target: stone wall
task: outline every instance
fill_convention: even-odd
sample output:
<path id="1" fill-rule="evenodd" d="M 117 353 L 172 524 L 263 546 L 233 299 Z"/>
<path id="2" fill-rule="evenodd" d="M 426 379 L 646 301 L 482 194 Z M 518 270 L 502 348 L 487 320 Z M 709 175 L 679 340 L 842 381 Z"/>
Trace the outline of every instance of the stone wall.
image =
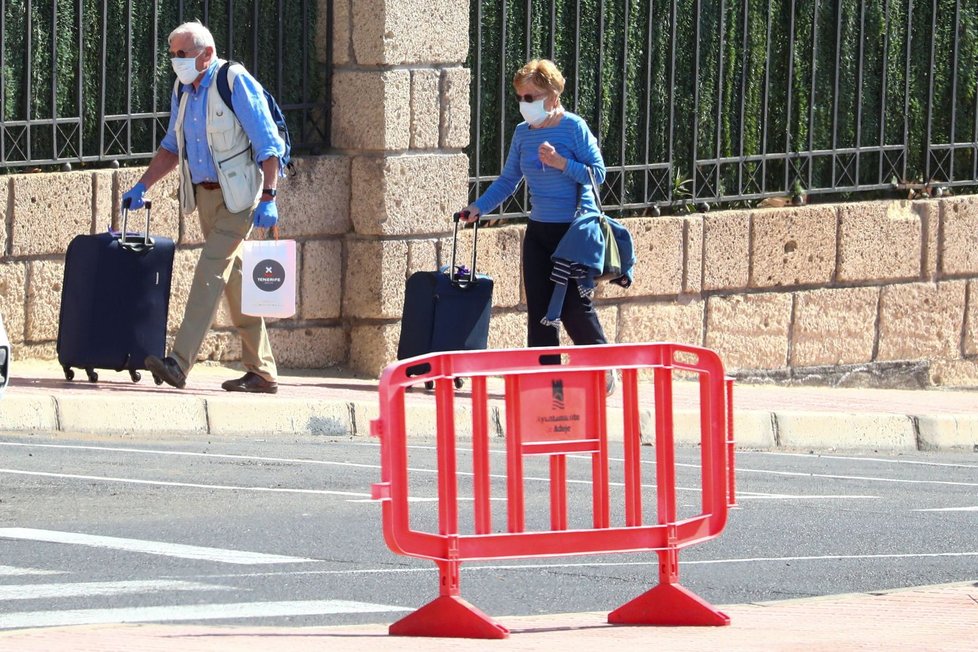
<path id="1" fill-rule="evenodd" d="M 4 178 L 0 217 L 0 310 L 18 358 L 55 359 L 65 249 L 73 236 L 100 232 L 120 226 L 120 196 L 141 174 L 142 168 L 107 171 L 12 175 Z M 297 316 L 286 320 L 273 320 L 271 334 L 274 349 L 286 367 L 320 367 L 346 363 L 348 346 L 340 309 L 343 251 L 350 229 L 349 160 L 342 156 L 324 156 L 300 160 L 296 177 L 284 181 L 280 209 L 285 216 L 282 236 L 299 240 L 298 257 L 301 269 Z M 203 242 L 196 214 L 182 215 L 175 196 L 176 176 L 172 175 L 152 188 L 147 197 L 153 200 L 151 232 L 177 241 L 168 329 L 172 337 L 182 317 L 194 269 Z M 214 331 L 205 339 L 201 359 L 228 360 L 240 358 L 240 344 L 233 331 L 225 308 L 218 312 Z M 131 212 L 129 229 L 143 229 L 144 211 Z"/>
<path id="2" fill-rule="evenodd" d="M 842 384 L 978 386 L 978 197 L 878 202 L 628 219 L 639 261 L 630 290 L 603 284 L 596 298 L 609 338 L 619 342 L 671 340 L 715 348 L 734 374 Z M 283 234 L 299 241 L 300 285 L 297 316 L 270 322 L 272 341 L 283 368 L 345 365 L 375 375 L 395 356 L 405 279 L 411 272 L 447 262 L 450 252 L 450 212 L 464 201 L 461 197 L 411 196 L 411 183 L 435 183 L 422 155 L 367 157 L 334 155 L 300 159 L 298 176 L 284 182 L 281 203 Z M 0 309 L 18 358 L 55 359 L 64 251 L 73 235 L 98 232 L 118 222 L 119 196 L 140 170 L 121 170 L 7 176 L 0 230 Z M 494 309 L 490 346 L 511 347 L 525 345 L 525 298 L 518 274 L 523 226 L 484 228 L 480 233 L 480 270 L 495 278 Z M 173 178 L 154 188 L 153 231 L 178 241 L 169 329 L 172 336 L 182 313 L 201 239 L 195 215 L 180 215 Z M 241 352 L 223 308 L 201 354 L 202 359 L 236 360 Z M 405 198 L 365 189 L 371 178 L 377 183 L 404 183 Z M 470 256 L 471 229 L 460 235 L 460 258 Z M 464 155 L 450 157 L 464 178 Z M 464 180 L 450 191 L 463 196 Z"/>
<path id="3" fill-rule="evenodd" d="M 978 197 L 876 202 L 628 219 L 639 261 L 630 290 L 603 284 L 596 297 L 608 338 L 618 342 L 672 340 L 715 348 L 735 375 L 771 377 L 788 381 L 857 384 L 978 386 Z M 332 36 L 333 96 L 330 155 L 299 159 L 298 176 L 285 181 L 280 196 L 283 236 L 299 241 L 300 278 L 297 316 L 270 322 L 271 341 L 282 368 L 314 368 L 341 364 L 374 376 L 395 357 L 405 280 L 413 272 L 447 264 L 451 249 L 451 213 L 467 203 L 470 74 L 464 63 L 467 53 L 468 5 L 429 0 L 333 0 L 334 22 Z M 118 221 L 120 196 L 142 172 L 138 169 L 5 176 L 5 201 L 0 202 L 0 309 L 18 358 L 54 359 L 65 247 L 74 235 L 99 232 Z M 525 345 L 525 300 L 519 277 L 522 226 L 502 226 L 481 230 L 479 268 L 496 279 L 490 347 L 513 347 Z M 152 189 L 154 232 L 178 241 L 169 327 L 171 338 L 181 318 L 202 236 L 195 215 L 182 215 L 175 197 L 176 179 L 174 175 Z M 201 358 L 229 361 L 240 358 L 239 343 L 222 308 Z M 462 235 L 460 255 L 467 259 L 471 230 Z M 325 47 L 316 54 L 325 63 Z"/>

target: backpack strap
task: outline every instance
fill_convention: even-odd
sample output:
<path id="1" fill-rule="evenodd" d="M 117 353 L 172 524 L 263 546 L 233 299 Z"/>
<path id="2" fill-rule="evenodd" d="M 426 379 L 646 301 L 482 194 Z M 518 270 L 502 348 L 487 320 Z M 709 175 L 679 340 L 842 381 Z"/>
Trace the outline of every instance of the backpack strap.
<path id="1" fill-rule="evenodd" d="M 222 100 L 236 118 L 236 113 L 232 101 L 232 91 L 234 82 L 238 74 L 247 70 L 242 63 L 229 60 L 222 64 L 217 73 L 216 86 Z M 279 129 L 280 135 L 286 144 L 286 156 L 291 146 L 287 129 L 284 125 L 284 116 L 279 115 L 282 121 L 281 126 L 276 118 L 276 111 L 281 112 L 274 100 L 265 88 L 263 89 L 265 98 L 274 122 Z M 291 171 L 293 176 L 296 174 L 295 163 L 290 160 L 285 164 L 281 164 L 282 158 L 280 157 L 281 168 Z M 283 126 L 285 130 L 282 134 Z"/>
<path id="2" fill-rule="evenodd" d="M 176 96 L 177 106 L 177 114 L 179 117 L 179 113 L 184 94 L 184 84 L 181 83 L 179 79 L 175 79 L 173 92 Z M 184 146 L 184 160 L 188 155 L 185 147 Z"/>
<path id="3" fill-rule="evenodd" d="M 222 100 L 235 116 L 236 114 L 232 101 L 232 91 L 234 82 L 240 71 L 244 69 L 241 63 L 228 60 L 219 69 L 217 73 L 216 85 Z"/>

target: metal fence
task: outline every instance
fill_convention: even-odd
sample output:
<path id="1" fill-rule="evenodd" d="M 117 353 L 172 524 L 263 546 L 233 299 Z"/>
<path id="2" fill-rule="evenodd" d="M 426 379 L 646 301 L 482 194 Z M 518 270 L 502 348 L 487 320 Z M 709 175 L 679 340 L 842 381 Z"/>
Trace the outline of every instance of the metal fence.
<path id="1" fill-rule="evenodd" d="M 854 199 L 938 192 L 953 186 L 978 187 L 978 3 L 966 0 L 548 0 L 472 0 L 469 64 L 473 72 L 470 195 L 474 199 L 499 175 L 519 115 L 511 86 L 512 75 L 528 58 L 553 58 L 568 80 L 561 103 L 584 117 L 599 140 L 609 172 L 602 192 L 604 207 L 625 215 L 704 210 L 711 204 L 747 206 L 767 197 L 793 198 L 797 204 L 809 200 Z M 529 207 L 525 187 L 499 209 L 503 217 L 525 216 Z"/>
<path id="2" fill-rule="evenodd" d="M 220 57 L 241 61 L 276 97 L 287 119 L 295 152 L 315 152 L 329 147 L 329 72 L 331 67 L 328 43 L 316 43 L 316 34 L 330 34 L 331 2 L 325 16 L 316 14 L 320 3 L 308 0 L 198 1 L 87 0 L 32 2 L 28 0 L 0 0 L 0 71 L 0 171 L 15 171 L 44 166 L 117 165 L 119 161 L 145 162 L 157 148 L 168 123 L 174 77 L 169 62 L 167 35 L 183 21 L 198 19 L 212 30 Z"/>

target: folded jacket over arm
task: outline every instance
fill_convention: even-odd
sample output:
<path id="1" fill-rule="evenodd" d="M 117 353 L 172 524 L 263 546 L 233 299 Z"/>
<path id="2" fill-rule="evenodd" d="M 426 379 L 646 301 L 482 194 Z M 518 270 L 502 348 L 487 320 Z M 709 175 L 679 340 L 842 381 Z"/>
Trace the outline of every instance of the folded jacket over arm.
<path id="1" fill-rule="evenodd" d="M 602 217 L 597 213 L 589 213 L 576 217 L 553 253 L 554 268 L 550 279 L 556 284 L 546 315 L 541 321 L 544 325 L 559 327 L 562 308 L 569 280 L 576 280 L 581 297 L 593 296 L 597 277 L 603 273 L 605 243 L 600 221 Z M 634 246 L 630 233 L 619 221 L 607 217 L 621 255 L 622 272 L 620 276 L 610 281 L 626 288 L 632 284 L 632 271 L 635 263 Z"/>

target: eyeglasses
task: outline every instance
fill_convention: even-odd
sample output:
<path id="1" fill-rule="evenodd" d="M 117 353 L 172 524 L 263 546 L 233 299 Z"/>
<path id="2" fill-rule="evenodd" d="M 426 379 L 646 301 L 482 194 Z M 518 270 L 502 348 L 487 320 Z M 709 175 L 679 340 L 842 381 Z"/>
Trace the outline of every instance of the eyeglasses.
<path id="1" fill-rule="evenodd" d="M 173 55 L 174 58 L 186 58 L 192 56 L 196 57 L 200 55 L 201 50 L 186 52 L 183 50 L 177 50 Z M 196 52 L 196 55 L 191 53 Z"/>
<path id="2" fill-rule="evenodd" d="M 536 97 L 532 94 L 527 94 L 523 95 L 519 94 L 516 94 L 516 97 L 519 102 L 524 102 L 531 103 L 539 100 L 544 98 L 546 94 L 541 94 L 541 97 Z"/>

